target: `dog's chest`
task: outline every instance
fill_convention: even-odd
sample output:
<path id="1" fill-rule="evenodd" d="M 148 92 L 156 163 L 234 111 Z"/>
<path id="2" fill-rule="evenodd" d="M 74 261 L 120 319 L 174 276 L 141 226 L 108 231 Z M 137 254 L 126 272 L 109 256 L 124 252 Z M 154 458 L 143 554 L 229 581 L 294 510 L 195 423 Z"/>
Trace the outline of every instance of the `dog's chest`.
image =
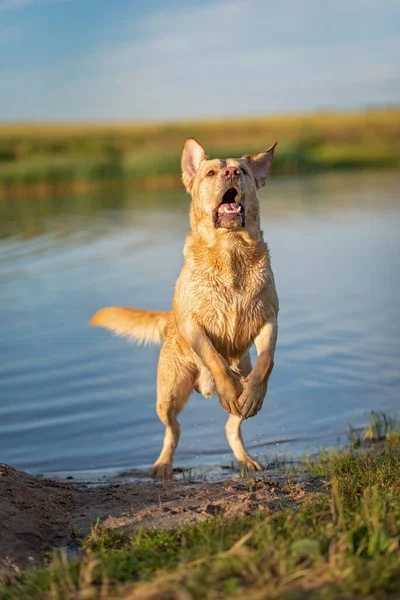
<path id="1" fill-rule="evenodd" d="M 268 308 L 265 303 L 265 289 L 268 282 L 264 264 L 256 264 L 249 268 L 247 264 L 239 264 L 234 265 L 231 270 L 221 270 L 215 269 L 204 272 L 201 292 L 197 298 L 199 320 L 219 352 L 226 356 L 240 355 L 249 346 L 260 331 L 267 318 Z"/>

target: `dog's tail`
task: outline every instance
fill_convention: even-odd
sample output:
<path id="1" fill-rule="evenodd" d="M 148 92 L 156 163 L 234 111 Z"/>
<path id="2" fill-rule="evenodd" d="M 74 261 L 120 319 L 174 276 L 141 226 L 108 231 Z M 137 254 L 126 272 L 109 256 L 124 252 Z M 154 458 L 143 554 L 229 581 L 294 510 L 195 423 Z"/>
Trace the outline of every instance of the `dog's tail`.
<path id="1" fill-rule="evenodd" d="M 139 343 L 161 343 L 166 336 L 169 325 L 172 319 L 172 312 L 153 311 L 119 307 L 109 307 L 98 311 L 90 320 L 89 324 L 106 328 L 121 336 L 129 337 Z"/>

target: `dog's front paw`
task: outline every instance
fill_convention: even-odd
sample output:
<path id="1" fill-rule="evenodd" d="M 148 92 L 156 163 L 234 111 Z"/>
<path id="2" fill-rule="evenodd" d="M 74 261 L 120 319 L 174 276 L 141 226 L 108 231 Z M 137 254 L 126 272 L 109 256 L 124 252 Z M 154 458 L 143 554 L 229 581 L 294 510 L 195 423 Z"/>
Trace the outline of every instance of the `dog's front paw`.
<path id="1" fill-rule="evenodd" d="M 267 383 L 256 381 L 252 381 L 251 379 L 247 379 L 244 384 L 244 388 L 242 393 L 238 400 L 239 410 L 242 418 L 245 419 L 255 416 L 261 409 L 267 389 Z"/>
<path id="2" fill-rule="evenodd" d="M 150 477 L 157 478 L 163 480 L 168 480 L 172 479 L 173 468 L 171 463 L 160 463 L 156 462 L 153 466 L 150 471 Z"/>
<path id="3" fill-rule="evenodd" d="M 224 409 L 231 414 L 237 416 L 241 416 L 238 401 L 243 391 L 243 387 L 241 381 L 236 375 L 232 374 L 232 375 L 227 381 L 226 379 L 221 387 L 221 385 L 217 387 L 217 393 L 221 404 Z"/>

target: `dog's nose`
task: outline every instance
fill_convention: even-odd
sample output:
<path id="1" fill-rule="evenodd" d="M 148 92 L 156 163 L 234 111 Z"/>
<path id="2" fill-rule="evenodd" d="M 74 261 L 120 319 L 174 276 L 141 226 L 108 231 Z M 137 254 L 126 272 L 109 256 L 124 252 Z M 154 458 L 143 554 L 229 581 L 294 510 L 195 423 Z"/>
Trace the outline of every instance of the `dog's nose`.
<path id="1" fill-rule="evenodd" d="M 225 168 L 224 174 L 227 179 L 230 178 L 238 177 L 240 174 L 240 169 L 236 167 L 232 166 L 228 167 Z"/>

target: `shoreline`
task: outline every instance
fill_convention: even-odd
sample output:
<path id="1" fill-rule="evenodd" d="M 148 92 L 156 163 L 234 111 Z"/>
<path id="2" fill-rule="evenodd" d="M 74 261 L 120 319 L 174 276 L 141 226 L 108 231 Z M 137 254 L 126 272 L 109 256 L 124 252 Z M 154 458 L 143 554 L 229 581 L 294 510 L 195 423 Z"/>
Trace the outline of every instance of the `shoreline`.
<path id="1" fill-rule="evenodd" d="M 0 464 L 0 519 L 3 529 L 0 539 L 0 580 L 17 574 L 22 567 L 42 565 L 48 551 L 75 548 L 77 536 L 87 536 L 95 523 L 100 520 L 107 529 L 127 532 L 140 528 L 176 529 L 181 526 L 189 526 L 208 518 L 218 516 L 230 519 L 250 514 L 260 506 L 273 508 L 280 501 L 288 497 L 286 488 L 289 483 L 300 483 L 302 491 L 314 489 L 321 487 L 312 476 L 289 474 L 286 468 L 266 470 L 252 477 L 231 476 L 219 481 L 194 481 L 174 480 L 166 482 L 155 480 L 110 480 L 96 484 L 76 483 L 36 477 L 6 465 Z"/>
<path id="2" fill-rule="evenodd" d="M 180 175 L 175 174 L 135 177 L 128 175 L 118 178 L 85 180 L 74 179 L 74 177 L 57 182 L 50 182 L 45 179 L 29 183 L 22 181 L 5 185 L 0 181 L 0 201 L 28 198 L 46 199 L 53 196 L 57 197 L 68 194 L 76 195 L 76 196 L 129 190 L 162 192 L 176 189 L 180 190 L 182 185 Z M 400 162 L 397 158 L 381 165 L 379 161 L 338 166 L 340 167 L 315 165 L 309 168 L 293 169 L 286 169 L 274 174 L 274 178 L 327 175 L 327 174 L 340 173 L 346 174 L 351 173 L 374 172 L 381 173 L 385 172 L 392 173 L 397 173 Z M 179 173 L 178 167 L 175 173 Z"/>
<path id="3" fill-rule="evenodd" d="M 215 120 L 204 120 L 164 123 L 92 123 L 50 123 L 0 124 L 0 198 L 33 195 L 43 196 L 64 191 L 82 193 L 107 187 L 135 186 L 139 189 L 168 190 L 180 184 L 180 168 L 181 150 L 184 139 L 188 137 L 199 139 L 210 157 L 240 156 L 257 153 L 277 140 L 278 144 L 273 170 L 274 176 L 374 169 L 395 169 L 400 167 L 400 108 L 342 112 L 329 112 Z"/>
<path id="4" fill-rule="evenodd" d="M 5 465 L 0 466 L 0 600 L 159 600 L 227 600 L 231 598 L 305 598 L 335 600 L 339 598 L 392 598 L 400 583 L 400 435 L 397 421 L 373 413 L 370 426 L 361 437 L 355 432 L 351 447 L 331 453 L 323 452 L 312 462 L 299 469 L 282 468 L 216 482 L 167 481 L 110 483 L 92 486 L 39 479 Z"/>

